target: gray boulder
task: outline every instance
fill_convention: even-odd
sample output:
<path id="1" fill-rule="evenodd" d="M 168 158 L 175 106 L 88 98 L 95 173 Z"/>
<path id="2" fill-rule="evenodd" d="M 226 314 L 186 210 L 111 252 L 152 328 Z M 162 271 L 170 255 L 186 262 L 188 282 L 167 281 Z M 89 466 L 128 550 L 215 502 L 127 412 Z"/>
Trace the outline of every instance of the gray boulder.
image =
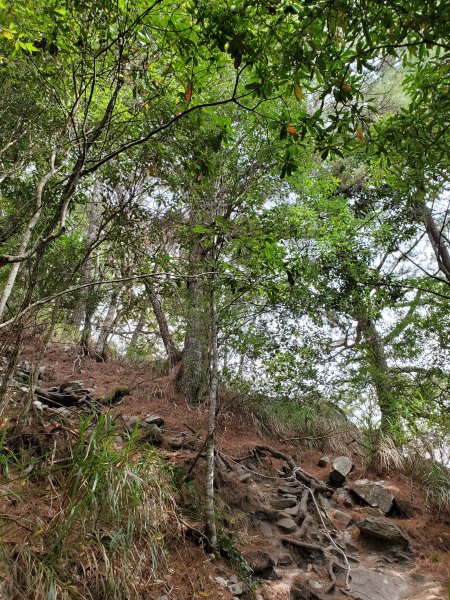
<path id="1" fill-rule="evenodd" d="M 361 533 L 366 536 L 382 540 L 391 545 L 399 545 L 406 548 L 410 548 L 410 541 L 409 539 L 402 529 L 395 524 L 381 517 L 368 517 L 356 524 L 357 525 Z"/>
<path id="2" fill-rule="evenodd" d="M 372 507 L 375 508 L 379 508 L 386 515 L 391 509 L 394 498 L 393 494 L 388 490 L 379 482 L 373 482 L 366 479 L 361 479 L 354 482 L 350 487 L 350 491 L 360 499 L 364 501 Z"/>
<path id="3" fill-rule="evenodd" d="M 329 476 L 330 482 L 335 485 L 341 485 L 344 483 L 347 476 L 353 468 L 353 464 L 351 459 L 346 456 L 342 456 L 335 458 L 332 464 L 332 469 Z"/>

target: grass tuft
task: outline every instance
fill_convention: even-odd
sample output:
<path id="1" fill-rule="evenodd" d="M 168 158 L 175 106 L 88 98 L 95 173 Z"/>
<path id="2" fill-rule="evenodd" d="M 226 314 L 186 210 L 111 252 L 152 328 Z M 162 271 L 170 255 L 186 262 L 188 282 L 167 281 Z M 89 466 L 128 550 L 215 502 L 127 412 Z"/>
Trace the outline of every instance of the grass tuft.
<path id="1" fill-rule="evenodd" d="M 286 440 L 296 441 L 312 449 L 329 450 L 333 452 L 348 452 L 349 445 L 354 444 L 351 451 L 358 452 L 359 447 L 355 442 L 359 441 L 360 436 L 356 427 L 347 419 L 345 415 L 330 403 L 324 402 L 273 400 L 258 398 L 250 398 L 247 404 L 247 408 L 251 413 L 253 418 L 263 433 L 274 434 Z"/>
<path id="2" fill-rule="evenodd" d="M 3 544 L 0 566 L 4 580 L 1 590 L 2 597 L 9 600 L 72 599 L 94 599 L 129 600 L 142 597 L 139 586 L 154 581 L 165 560 L 164 540 L 169 533 L 174 509 L 172 477 L 168 469 L 151 447 L 145 448 L 145 454 L 138 452 L 133 435 L 126 443 L 118 441 L 109 417 L 103 415 L 94 426 L 88 418 L 83 421 L 70 461 L 58 468 L 55 464 L 50 471 L 52 498 L 47 500 L 57 509 L 54 517 L 43 525 L 29 528 L 30 534 L 23 544 Z"/>

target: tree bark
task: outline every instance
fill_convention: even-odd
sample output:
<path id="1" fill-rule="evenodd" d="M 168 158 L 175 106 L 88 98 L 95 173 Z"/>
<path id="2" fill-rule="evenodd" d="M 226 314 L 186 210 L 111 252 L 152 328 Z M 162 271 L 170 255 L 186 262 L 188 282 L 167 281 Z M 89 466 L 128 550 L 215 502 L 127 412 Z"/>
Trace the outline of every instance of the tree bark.
<path id="1" fill-rule="evenodd" d="M 372 319 L 368 317 L 360 317 L 358 320 L 358 326 L 362 334 L 370 376 L 375 389 L 381 414 L 381 430 L 386 433 L 390 433 L 394 434 L 401 428 L 400 415 L 400 411 L 397 400 L 395 388 L 395 376 L 392 374 L 387 362 L 383 340 L 378 332 Z"/>
<path id="2" fill-rule="evenodd" d="M 446 241 L 434 219 L 431 211 L 424 199 L 417 199 L 414 205 L 417 218 L 424 224 L 426 232 L 431 244 L 437 260 L 440 269 L 450 283 L 450 253 L 446 243 Z"/>
<path id="3" fill-rule="evenodd" d="M 197 404 L 208 389 L 208 376 L 209 368 L 208 349 L 210 338 L 209 330 L 211 321 L 210 314 L 210 303 L 205 292 L 205 283 L 202 277 L 195 274 L 205 265 L 205 252 L 202 248 L 200 238 L 196 235 L 194 240 L 189 263 L 189 276 L 187 281 L 186 318 L 186 327 L 183 354 L 182 372 L 179 385 L 180 391 L 191 403 Z"/>
<path id="4" fill-rule="evenodd" d="M 92 270 L 92 262 L 93 260 L 92 253 L 89 251 L 96 238 L 98 227 L 99 213 L 98 208 L 99 188 L 98 183 L 94 189 L 90 204 L 88 220 L 88 228 L 86 242 L 86 247 L 89 252 L 83 265 L 82 271 L 82 275 L 80 283 L 82 285 L 89 284 L 91 280 Z M 91 289 L 87 287 L 82 290 L 79 300 L 76 305 L 73 316 L 72 321 L 75 327 L 79 329 L 85 321 L 88 298 Z"/>
<path id="5" fill-rule="evenodd" d="M 117 309 L 121 288 L 117 285 L 112 292 L 106 316 L 102 324 L 97 343 L 97 351 L 100 357 L 105 361 L 107 361 L 109 356 L 108 345 L 108 339 L 111 333 L 117 317 Z"/>
<path id="6" fill-rule="evenodd" d="M 153 289 L 150 283 L 146 280 L 145 285 L 149 300 L 157 321 L 159 330 L 169 362 L 170 368 L 172 368 L 178 364 L 182 359 L 182 355 L 178 350 L 174 342 L 160 301 Z"/>
<path id="7" fill-rule="evenodd" d="M 58 170 L 55 166 L 56 150 L 53 150 L 50 161 L 50 169 L 41 179 L 36 189 L 34 211 L 30 220 L 22 236 L 17 253 L 21 255 L 26 252 L 35 227 L 39 220 L 42 210 L 42 198 L 45 187 L 48 182 Z M 0 296 L 0 323 L 3 319 L 3 315 L 8 301 L 11 295 L 21 264 L 21 262 L 13 262 L 5 286 Z"/>
<path id="8" fill-rule="evenodd" d="M 207 459 L 206 482 L 206 497 L 205 510 L 207 531 L 209 540 L 213 548 L 217 546 L 217 538 L 215 514 L 215 502 L 214 487 L 215 471 L 214 467 L 215 459 L 215 439 L 218 386 L 218 358 L 217 335 L 217 315 L 215 302 L 214 289 L 211 292 L 211 305 L 210 309 L 211 317 L 211 350 L 210 383 L 208 429 L 208 433 L 206 449 Z"/>
<path id="9" fill-rule="evenodd" d="M 137 324 L 133 332 L 130 342 L 129 346 L 135 346 L 138 344 L 139 338 L 144 328 L 145 323 L 147 315 L 147 311 L 148 307 L 146 302 L 141 310 Z"/>

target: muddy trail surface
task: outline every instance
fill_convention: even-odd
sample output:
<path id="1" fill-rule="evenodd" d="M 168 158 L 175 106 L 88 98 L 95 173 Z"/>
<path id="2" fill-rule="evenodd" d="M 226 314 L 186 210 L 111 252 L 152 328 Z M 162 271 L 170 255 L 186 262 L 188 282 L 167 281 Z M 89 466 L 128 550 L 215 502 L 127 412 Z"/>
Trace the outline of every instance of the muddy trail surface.
<path id="1" fill-rule="evenodd" d="M 216 467 L 216 501 L 220 524 L 232 532 L 233 545 L 239 552 L 237 561 L 216 558 L 206 551 L 201 521 L 195 518 L 203 498 L 202 490 L 205 468 L 204 450 L 207 416 L 205 406 L 192 406 L 176 393 L 173 378 L 151 373 L 147 364 L 131 365 L 125 362 L 98 363 L 90 358 L 79 359 L 74 348 L 53 345 L 45 358 L 46 370 L 40 387 L 61 390 L 73 380 L 92 391 L 93 396 L 105 395 L 118 386 L 130 391 L 111 410 L 119 429 L 137 428 L 146 440 L 151 436 L 160 453 L 168 463 L 182 469 L 197 486 L 196 507 L 181 491 L 178 499 L 183 535 L 169 546 L 169 572 L 144 596 L 153 600 L 187 600 L 192 598 L 280 600 L 442 600 L 447 598 L 447 585 L 450 569 L 450 523 L 424 506 L 424 491 L 403 475 L 391 473 L 382 479 L 364 466 L 349 446 L 322 457 L 324 448 L 306 448 L 262 431 L 254 415 L 243 407 L 223 406 L 218 416 Z M 65 417 L 76 416 L 79 406 L 61 407 Z"/>

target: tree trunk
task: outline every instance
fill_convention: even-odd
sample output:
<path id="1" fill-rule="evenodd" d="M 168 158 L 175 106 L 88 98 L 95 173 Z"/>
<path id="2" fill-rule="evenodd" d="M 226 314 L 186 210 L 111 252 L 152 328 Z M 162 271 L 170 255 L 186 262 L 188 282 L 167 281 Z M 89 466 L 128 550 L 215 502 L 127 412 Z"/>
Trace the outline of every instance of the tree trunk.
<path id="1" fill-rule="evenodd" d="M 88 253 L 82 269 L 82 276 L 80 281 L 80 285 L 85 285 L 90 283 L 92 274 L 92 264 L 93 260 L 91 248 L 97 236 L 99 215 L 98 207 L 99 185 L 96 183 L 93 193 L 90 204 L 88 220 L 88 227 L 86 243 L 86 249 Z M 89 287 L 85 287 L 82 291 L 79 299 L 76 305 L 72 319 L 74 325 L 78 330 L 85 323 L 88 298 L 91 291 Z"/>
<path id="2" fill-rule="evenodd" d="M 56 151 L 54 149 L 50 161 L 50 169 L 41 179 L 36 189 L 34 211 L 32 216 L 22 236 L 17 253 L 21 255 L 27 251 L 28 245 L 36 225 L 40 217 L 42 209 L 42 198 L 45 187 L 47 183 L 56 172 L 57 170 L 55 166 Z M 8 301 L 11 295 L 21 265 L 21 261 L 13 263 L 4 288 L 0 296 L 0 323 L 3 319 L 3 315 Z"/>
<path id="3" fill-rule="evenodd" d="M 113 290 L 110 300 L 107 313 L 101 327 L 97 343 L 97 351 L 100 357 L 105 361 L 108 359 L 109 355 L 107 342 L 116 320 L 118 303 L 121 288 L 117 285 Z"/>
<path id="4" fill-rule="evenodd" d="M 434 220 L 432 213 L 424 199 L 417 199 L 414 206 L 417 217 L 425 226 L 426 232 L 431 244 L 437 260 L 440 269 L 450 283 L 450 253 L 444 236 Z"/>
<path id="5" fill-rule="evenodd" d="M 215 504 L 214 486 L 215 472 L 214 466 L 215 460 L 215 438 L 218 388 L 218 358 L 217 335 L 217 315 L 215 303 L 214 290 L 211 290 L 211 305 L 210 309 L 211 319 L 211 352 L 209 409 L 208 426 L 208 433 L 206 449 L 207 457 L 206 483 L 205 490 L 206 494 L 205 513 L 208 538 L 213 548 L 217 546 L 217 538 L 215 514 L 214 508 Z"/>
<path id="6" fill-rule="evenodd" d="M 169 362 L 170 367 L 171 369 L 181 361 L 182 355 L 177 349 L 170 332 L 167 320 L 162 308 L 161 302 L 148 281 L 146 281 L 145 284 L 148 296 L 150 302 L 157 321 L 159 330 Z"/>
<path id="7" fill-rule="evenodd" d="M 400 412 L 395 387 L 395 377 L 391 372 L 386 358 L 383 340 L 378 332 L 372 319 L 368 317 L 362 317 L 358 319 L 358 325 L 363 337 L 367 363 L 368 363 L 371 380 L 376 392 L 378 403 L 381 413 L 381 430 L 386 433 L 394 434 L 401 429 Z"/>
<path id="8" fill-rule="evenodd" d="M 147 316 L 148 307 L 146 302 L 142 309 L 136 326 L 133 332 L 129 345 L 132 347 L 138 345 L 139 337 L 143 331 Z"/>
<path id="9" fill-rule="evenodd" d="M 198 403 L 207 390 L 209 366 L 208 349 L 210 337 L 209 331 L 211 322 L 210 313 L 210 303 L 205 292 L 205 284 L 202 276 L 195 276 L 205 264 L 205 253 L 202 248 L 198 235 L 194 239 L 190 260 L 189 275 L 187 282 L 186 321 L 185 344 L 184 342 L 182 371 L 179 386 L 181 393 L 193 404 Z"/>

